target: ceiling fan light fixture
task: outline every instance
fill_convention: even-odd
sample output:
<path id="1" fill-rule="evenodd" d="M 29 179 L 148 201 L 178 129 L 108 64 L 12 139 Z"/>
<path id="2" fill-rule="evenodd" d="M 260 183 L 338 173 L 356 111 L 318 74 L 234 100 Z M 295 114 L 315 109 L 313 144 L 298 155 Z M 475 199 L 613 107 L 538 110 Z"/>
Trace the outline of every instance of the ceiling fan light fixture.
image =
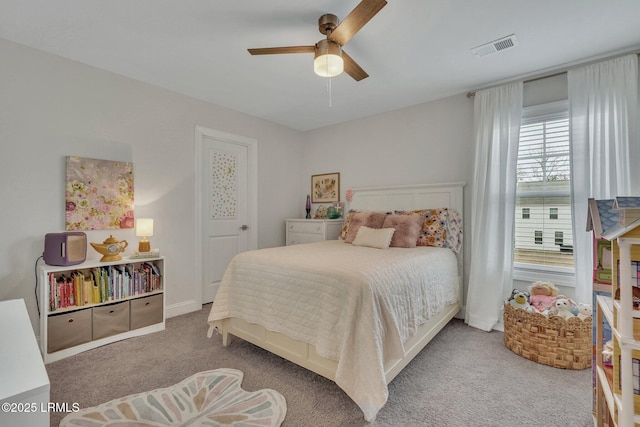
<path id="1" fill-rule="evenodd" d="M 316 44 L 314 64 L 314 72 L 321 77 L 334 77 L 341 74 L 344 70 L 344 62 L 342 56 L 342 51 L 340 45 L 332 41 L 325 39 L 320 41 Z"/>

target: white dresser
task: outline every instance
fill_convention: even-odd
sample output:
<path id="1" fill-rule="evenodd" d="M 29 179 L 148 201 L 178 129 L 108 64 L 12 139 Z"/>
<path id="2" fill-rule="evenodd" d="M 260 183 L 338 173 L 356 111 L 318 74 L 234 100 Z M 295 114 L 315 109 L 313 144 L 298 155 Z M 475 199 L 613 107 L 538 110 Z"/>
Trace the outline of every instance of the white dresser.
<path id="1" fill-rule="evenodd" d="M 341 218 L 337 219 L 286 219 L 286 246 L 292 245 L 315 242 L 326 240 L 337 240 L 342 228 L 344 219 Z"/>
<path id="2" fill-rule="evenodd" d="M 0 411 L 0 426 L 49 426 L 49 417 L 48 406 L 50 395 L 50 382 L 36 340 L 25 305 L 24 300 L 0 301 L 0 359 L 0 403 L 3 407 Z"/>

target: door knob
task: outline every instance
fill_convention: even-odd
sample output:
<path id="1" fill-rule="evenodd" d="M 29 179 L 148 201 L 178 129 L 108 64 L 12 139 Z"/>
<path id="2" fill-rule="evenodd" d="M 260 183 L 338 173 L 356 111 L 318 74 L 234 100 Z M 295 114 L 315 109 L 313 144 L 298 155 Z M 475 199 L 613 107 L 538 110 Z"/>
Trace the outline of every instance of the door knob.
<path id="1" fill-rule="evenodd" d="M 239 228 L 242 230 L 247 230 L 249 228 L 248 225 L 243 225 Z"/>

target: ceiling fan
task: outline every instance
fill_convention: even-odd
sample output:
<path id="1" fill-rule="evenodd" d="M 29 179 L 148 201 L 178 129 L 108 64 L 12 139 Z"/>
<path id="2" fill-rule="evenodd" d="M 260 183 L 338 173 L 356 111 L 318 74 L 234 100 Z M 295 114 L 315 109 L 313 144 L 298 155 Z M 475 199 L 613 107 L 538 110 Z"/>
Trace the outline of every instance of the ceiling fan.
<path id="1" fill-rule="evenodd" d="M 325 77 L 332 77 L 338 75 L 344 71 L 354 79 L 359 81 L 369 76 L 342 48 L 355 34 L 387 4 L 387 0 L 362 0 L 341 23 L 335 14 L 324 14 L 318 20 L 319 31 L 327 37 L 310 46 L 295 46 L 247 49 L 251 55 L 285 54 L 296 53 L 315 53 L 314 70 L 316 74 Z"/>

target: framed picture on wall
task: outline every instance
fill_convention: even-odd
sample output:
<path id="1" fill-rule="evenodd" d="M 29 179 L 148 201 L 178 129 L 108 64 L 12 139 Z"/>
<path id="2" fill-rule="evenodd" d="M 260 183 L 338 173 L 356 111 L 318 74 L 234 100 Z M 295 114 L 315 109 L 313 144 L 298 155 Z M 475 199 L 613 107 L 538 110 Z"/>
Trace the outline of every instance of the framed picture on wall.
<path id="1" fill-rule="evenodd" d="M 114 161 L 79 157 L 75 156 L 66 156 L 66 182 L 65 231 L 88 230 L 125 229 L 134 227 L 134 192 L 133 163 L 120 161 Z"/>
<path id="2" fill-rule="evenodd" d="M 329 173 L 327 174 L 313 175 L 311 179 L 311 185 L 312 203 L 328 203 L 340 201 L 340 173 Z"/>

